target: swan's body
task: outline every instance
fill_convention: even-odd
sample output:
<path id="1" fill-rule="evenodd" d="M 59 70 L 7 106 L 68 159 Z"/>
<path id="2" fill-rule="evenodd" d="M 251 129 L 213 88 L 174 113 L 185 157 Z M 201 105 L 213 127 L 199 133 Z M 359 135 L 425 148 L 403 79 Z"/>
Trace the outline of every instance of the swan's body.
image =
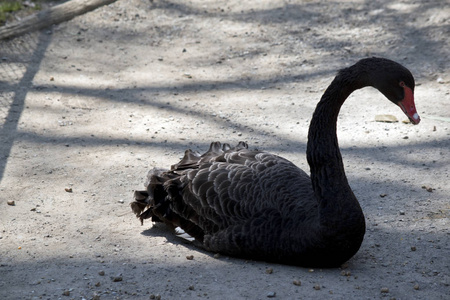
<path id="1" fill-rule="evenodd" d="M 341 70 L 324 94 L 313 115 L 308 136 L 307 157 L 311 172 L 311 177 L 286 159 L 265 152 L 248 150 L 246 143 L 241 143 L 232 149 L 228 144 L 212 143 L 209 151 L 202 155 L 187 150 L 184 158 L 169 170 L 153 169 L 149 173 L 145 191 L 136 191 L 132 209 L 141 220 L 152 217 L 153 221 L 163 222 L 174 227 L 180 227 L 207 250 L 230 255 L 303 266 L 320 267 L 333 267 L 341 265 L 358 251 L 365 233 L 365 222 L 363 212 L 346 179 L 336 135 L 336 123 L 339 110 L 345 100 L 354 90 L 367 86 L 373 86 L 381 91 L 390 100 L 401 107 L 415 125 L 420 121 L 414 106 L 414 79 L 407 69 L 392 61 L 378 58 L 363 59 L 351 67 Z"/>

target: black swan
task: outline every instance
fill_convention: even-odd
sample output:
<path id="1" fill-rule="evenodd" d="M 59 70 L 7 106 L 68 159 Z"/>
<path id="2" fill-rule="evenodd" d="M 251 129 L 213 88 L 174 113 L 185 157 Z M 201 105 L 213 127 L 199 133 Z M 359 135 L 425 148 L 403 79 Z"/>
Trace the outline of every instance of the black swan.
<path id="1" fill-rule="evenodd" d="M 413 124 L 418 124 L 420 120 L 415 107 L 413 94 L 415 85 L 414 78 L 408 69 L 393 61 L 381 58 L 366 58 L 347 68 L 340 70 L 323 95 L 315 110 L 309 129 L 307 148 L 307 158 L 311 173 L 310 177 L 288 160 L 266 152 L 247 150 L 247 143 L 241 142 L 235 147 L 217 142 L 212 143 L 209 150 L 202 155 L 188 149 L 180 162 L 172 166 L 170 170 L 154 169 L 149 172 L 145 191 L 135 191 L 135 200 L 130 206 L 141 222 L 149 217 L 155 222 L 163 222 L 174 228 L 178 227 L 195 239 L 195 243 L 209 251 L 245 258 L 308 267 L 338 267 L 352 257 L 359 249 L 365 233 L 365 219 L 361 208 L 347 181 L 336 134 L 336 123 L 340 108 L 346 99 L 354 90 L 369 86 L 376 88 L 392 102 L 401 108 Z"/>

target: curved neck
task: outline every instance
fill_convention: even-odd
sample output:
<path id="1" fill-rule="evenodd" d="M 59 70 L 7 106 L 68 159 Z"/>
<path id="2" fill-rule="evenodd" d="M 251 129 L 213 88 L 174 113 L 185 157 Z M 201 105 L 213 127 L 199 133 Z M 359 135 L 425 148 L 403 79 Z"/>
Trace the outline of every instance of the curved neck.
<path id="1" fill-rule="evenodd" d="M 307 148 L 307 159 L 310 166 L 312 186 L 319 204 L 319 211 L 321 223 L 328 222 L 330 226 L 334 226 L 333 219 L 345 217 L 345 214 L 362 211 L 349 185 L 346 177 L 336 134 L 336 127 L 337 119 L 341 106 L 349 95 L 355 90 L 368 85 L 368 73 L 354 67 L 341 70 L 325 92 L 317 106 L 313 115 L 309 130 Z"/>

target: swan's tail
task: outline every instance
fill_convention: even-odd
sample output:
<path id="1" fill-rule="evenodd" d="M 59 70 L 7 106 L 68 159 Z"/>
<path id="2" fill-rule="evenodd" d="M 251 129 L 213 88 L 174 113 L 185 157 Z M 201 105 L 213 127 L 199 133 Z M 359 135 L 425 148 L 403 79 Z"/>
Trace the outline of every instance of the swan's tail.
<path id="1" fill-rule="evenodd" d="M 197 209 L 200 200 L 190 191 L 192 180 L 196 175 L 200 168 L 208 168 L 211 162 L 226 161 L 225 155 L 230 151 L 245 149 L 248 147 L 246 143 L 240 142 L 236 147 L 232 148 L 227 144 L 222 144 L 218 142 L 214 142 L 210 146 L 209 150 L 202 155 L 187 149 L 184 156 L 177 164 L 171 166 L 170 170 L 155 168 L 149 171 L 145 185 L 147 190 L 134 191 L 134 200 L 131 204 L 132 210 L 140 220 L 142 225 L 145 219 L 150 219 L 154 222 L 163 222 L 173 229 L 180 227 L 184 232 L 198 241 L 203 243 L 204 231 L 199 225 L 201 219 L 207 223 L 206 219 L 199 215 Z M 210 227 L 214 226 L 214 224 L 203 225 Z"/>
<path id="2" fill-rule="evenodd" d="M 132 210 L 140 220 L 142 225 L 145 219 L 151 218 L 153 222 L 162 222 L 163 220 L 158 217 L 158 213 L 156 213 L 155 208 L 161 210 L 161 206 L 164 206 L 164 200 L 167 194 L 164 190 L 163 183 L 169 179 L 166 174 L 167 170 L 155 168 L 150 170 L 147 176 L 147 181 L 144 185 L 148 188 L 145 190 L 134 191 L 134 199 L 135 201 L 131 203 L 131 208 Z"/>
<path id="3" fill-rule="evenodd" d="M 147 190 L 134 191 L 134 200 L 131 204 L 131 209 L 140 220 L 142 225 L 145 219 L 150 219 L 154 222 L 162 222 L 172 229 L 183 238 L 191 241 L 194 237 L 198 242 L 202 243 L 204 234 L 203 230 L 192 221 L 191 218 L 196 219 L 196 212 L 188 205 L 183 200 L 182 192 L 185 185 L 179 178 L 185 176 L 184 172 L 178 173 L 173 170 L 169 171 L 155 168 L 149 171 L 148 178 L 146 184 Z M 182 231 L 176 230 L 176 228 L 181 228 Z"/>

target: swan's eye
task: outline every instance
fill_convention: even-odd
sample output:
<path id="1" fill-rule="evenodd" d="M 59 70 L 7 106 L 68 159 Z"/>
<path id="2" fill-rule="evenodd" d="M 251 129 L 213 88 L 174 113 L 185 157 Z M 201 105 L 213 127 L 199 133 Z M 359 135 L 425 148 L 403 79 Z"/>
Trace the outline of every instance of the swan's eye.
<path id="1" fill-rule="evenodd" d="M 405 87 L 405 83 L 402 81 L 398 84 L 402 87 Z"/>

